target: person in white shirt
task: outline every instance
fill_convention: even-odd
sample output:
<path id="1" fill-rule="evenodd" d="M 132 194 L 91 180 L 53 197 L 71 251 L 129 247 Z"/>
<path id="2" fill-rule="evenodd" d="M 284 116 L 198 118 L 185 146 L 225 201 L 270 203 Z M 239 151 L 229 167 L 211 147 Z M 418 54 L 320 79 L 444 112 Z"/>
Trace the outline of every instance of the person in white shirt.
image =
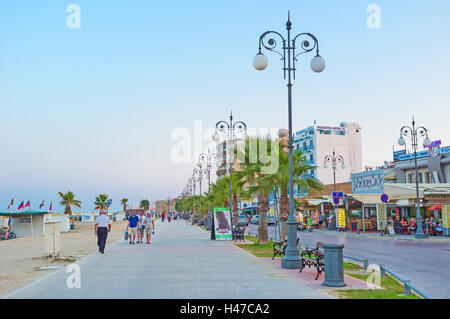
<path id="1" fill-rule="evenodd" d="M 154 229 L 154 220 L 151 213 L 148 212 L 146 217 L 145 218 L 145 226 L 146 224 L 145 231 L 147 240 L 147 244 L 150 244 L 151 236 Z"/>
<path id="2" fill-rule="evenodd" d="M 99 248 L 99 252 L 104 255 L 104 251 L 106 243 L 108 232 L 110 232 L 111 228 L 111 223 L 110 218 L 106 215 L 107 211 L 104 207 L 100 211 L 100 215 L 96 217 L 95 228 L 95 235 L 96 235 L 98 239 L 97 244 Z"/>

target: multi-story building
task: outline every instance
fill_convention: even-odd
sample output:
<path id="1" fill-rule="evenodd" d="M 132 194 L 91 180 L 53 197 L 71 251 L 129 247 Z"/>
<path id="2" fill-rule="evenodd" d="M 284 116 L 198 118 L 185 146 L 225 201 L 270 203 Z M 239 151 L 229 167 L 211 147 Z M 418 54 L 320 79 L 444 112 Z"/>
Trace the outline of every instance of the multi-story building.
<path id="1" fill-rule="evenodd" d="M 302 150 L 309 164 L 316 166 L 316 168 L 310 170 L 309 177 L 314 177 L 320 180 L 324 185 L 333 184 L 333 172 L 330 164 L 324 169 L 324 160 L 327 155 L 332 155 L 334 149 L 336 156 L 341 155 L 344 161 L 344 169 L 339 164 L 336 170 L 336 183 L 349 182 L 352 173 L 360 172 L 362 168 L 361 131 L 361 126 L 357 123 L 341 123 L 339 127 L 313 125 L 302 130 L 296 132 L 294 138 L 294 150 Z"/>
<path id="2" fill-rule="evenodd" d="M 426 150 L 417 152 L 418 180 L 419 183 L 450 183 L 450 146 L 440 148 L 440 141 L 436 141 L 433 146 Z M 399 183 L 406 183 L 410 184 L 415 183 L 415 172 L 414 153 L 407 153 L 406 150 L 402 150 L 394 152 L 394 162 L 396 182 Z"/>

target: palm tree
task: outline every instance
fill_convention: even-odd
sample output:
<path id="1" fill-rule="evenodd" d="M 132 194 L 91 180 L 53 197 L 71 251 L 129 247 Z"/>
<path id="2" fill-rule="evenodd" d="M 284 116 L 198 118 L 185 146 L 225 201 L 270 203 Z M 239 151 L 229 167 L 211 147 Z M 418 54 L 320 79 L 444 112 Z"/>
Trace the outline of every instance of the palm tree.
<path id="1" fill-rule="evenodd" d="M 289 216 L 289 200 L 288 195 L 289 173 L 289 163 L 288 152 L 285 151 L 287 145 L 285 140 L 279 140 L 279 165 L 277 171 L 269 176 L 269 178 L 273 179 L 274 184 L 280 189 L 280 197 L 279 206 L 280 210 L 281 232 L 280 239 L 281 241 L 285 240 L 287 233 L 287 227 L 286 222 Z M 308 164 L 304 155 L 301 150 L 296 150 L 293 155 L 293 170 L 294 184 L 301 188 L 311 188 L 320 190 L 322 188 L 320 182 L 314 178 L 308 178 L 304 176 L 308 171 L 316 167 Z"/>
<path id="2" fill-rule="evenodd" d="M 64 213 L 69 215 L 70 217 L 72 214 L 71 207 L 72 205 L 76 207 L 81 208 L 81 201 L 75 199 L 75 195 L 73 192 L 69 191 L 65 194 L 61 192 L 58 193 L 61 198 L 60 204 L 61 206 L 65 206 L 65 210 Z"/>
<path id="3" fill-rule="evenodd" d="M 258 201 L 259 222 L 258 231 L 258 244 L 265 245 L 268 241 L 268 230 L 267 217 L 269 206 L 268 194 L 273 190 L 274 186 L 273 179 L 267 174 L 265 174 L 265 169 L 270 164 L 266 161 L 273 157 L 272 151 L 279 151 L 273 147 L 272 142 L 269 138 L 257 137 L 259 138 L 247 138 L 245 144 L 236 150 L 240 158 L 244 159 L 244 163 L 239 163 L 243 169 L 239 174 L 239 177 L 245 180 L 246 184 L 249 185 L 247 193 L 250 195 L 257 195 Z"/>
<path id="4" fill-rule="evenodd" d="M 211 185 L 211 191 L 212 195 L 210 195 L 214 204 L 219 204 L 219 206 L 225 206 L 229 199 L 229 182 L 230 178 L 228 175 L 217 180 L 215 185 L 213 182 Z M 232 177 L 233 216 L 234 221 L 238 221 L 238 198 L 244 197 L 248 197 L 248 196 L 244 189 L 245 181 L 242 177 L 242 173 L 236 171 Z M 208 196 L 204 199 L 207 200 Z"/>
<path id="5" fill-rule="evenodd" d="M 121 203 L 121 204 L 123 207 L 123 211 L 125 212 L 126 210 L 128 199 L 126 198 L 122 198 Z"/>
<path id="6" fill-rule="evenodd" d="M 101 194 L 96 197 L 94 202 L 95 208 L 96 209 L 100 209 L 107 208 L 107 203 L 109 200 L 108 195 L 106 194 Z"/>
<path id="7" fill-rule="evenodd" d="M 140 203 L 140 207 L 144 209 L 145 210 L 149 209 L 150 203 L 147 199 L 143 199 L 145 200 L 141 200 Z"/>

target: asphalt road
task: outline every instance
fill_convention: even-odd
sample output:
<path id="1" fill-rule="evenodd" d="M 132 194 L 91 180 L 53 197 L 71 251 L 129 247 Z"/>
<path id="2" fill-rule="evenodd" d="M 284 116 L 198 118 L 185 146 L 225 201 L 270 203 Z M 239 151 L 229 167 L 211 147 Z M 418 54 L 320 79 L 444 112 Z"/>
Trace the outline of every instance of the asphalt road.
<path id="1" fill-rule="evenodd" d="M 378 264 L 383 264 L 402 278 L 409 281 L 419 289 L 433 298 L 450 298 L 450 274 L 447 269 L 450 265 L 450 241 L 444 242 L 422 242 L 399 240 L 389 240 L 362 238 L 357 238 L 334 235 L 315 230 L 312 232 L 297 232 L 299 239 L 299 243 L 302 247 L 307 246 L 315 246 L 316 242 L 344 244 L 344 254 L 350 256 L 360 258 L 369 259 L 369 263 Z M 253 234 L 257 233 L 257 225 L 249 224 L 248 231 Z M 274 227 L 269 225 L 269 237 L 274 237 Z"/>

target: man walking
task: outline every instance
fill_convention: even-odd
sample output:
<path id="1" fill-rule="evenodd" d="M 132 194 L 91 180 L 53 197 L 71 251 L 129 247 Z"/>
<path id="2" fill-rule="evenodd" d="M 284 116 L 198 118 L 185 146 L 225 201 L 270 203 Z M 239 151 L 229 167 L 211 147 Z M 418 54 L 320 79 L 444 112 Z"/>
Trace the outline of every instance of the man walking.
<path id="1" fill-rule="evenodd" d="M 108 232 L 110 232 L 111 228 L 111 223 L 110 218 L 106 215 L 107 211 L 104 207 L 100 211 L 100 215 L 96 218 L 95 227 L 95 235 L 96 235 L 98 239 L 97 244 L 99 248 L 99 252 L 104 255 L 104 251 L 106 243 Z"/>
<path id="2" fill-rule="evenodd" d="M 139 217 L 135 214 L 137 213 L 133 211 L 131 216 L 129 217 L 128 221 L 127 230 L 130 229 L 130 244 L 135 244 L 135 240 L 137 235 L 137 230 L 139 221 Z"/>
<path id="3" fill-rule="evenodd" d="M 154 220 L 151 214 L 151 213 L 148 212 L 146 217 L 145 218 L 145 229 L 147 241 L 147 245 L 148 243 L 150 246 L 151 236 L 154 229 L 155 229 L 154 224 Z"/>
<path id="4" fill-rule="evenodd" d="M 145 222 L 145 217 L 143 214 L 143 212 L 140 212 L 139 217 L 138 235 L 138 243 L 143 243 L 143 239 L 146 225 Z"/>

